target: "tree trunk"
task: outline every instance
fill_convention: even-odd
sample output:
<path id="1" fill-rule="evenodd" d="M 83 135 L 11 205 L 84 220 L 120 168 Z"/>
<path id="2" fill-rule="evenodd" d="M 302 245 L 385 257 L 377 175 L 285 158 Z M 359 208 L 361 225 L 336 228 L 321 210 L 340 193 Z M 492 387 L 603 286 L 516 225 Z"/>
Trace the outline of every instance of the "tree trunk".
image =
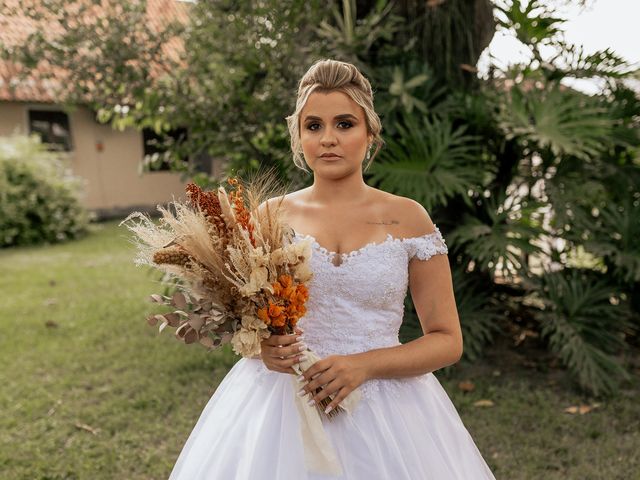
<path id="1" fill-rule="evenodd" d="M 475 67 L 482 51 L 489 45 L 497 27 L 493 14 L 493 5 L 490 0 L 398 0 L 396 12 L 405 18 L 409 27 L 409 38 L 399 39 L 398 44 L 404 44 L 417 37 L 415 49 L 418 56 L 423 58 L 433 69 L 435 74 L 448 85 L 471 87 L 475 84 L 476 76 Z M 376 2 L 375 0 L 356 0 L 357 18 L 363 18 L 371 11 Z"/>

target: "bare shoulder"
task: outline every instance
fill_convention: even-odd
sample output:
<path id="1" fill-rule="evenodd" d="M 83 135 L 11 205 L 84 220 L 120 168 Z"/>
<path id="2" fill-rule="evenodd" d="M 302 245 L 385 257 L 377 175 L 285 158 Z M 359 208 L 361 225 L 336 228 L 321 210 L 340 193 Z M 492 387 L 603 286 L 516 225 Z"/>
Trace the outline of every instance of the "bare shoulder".
<path id="1" fill-rule="evenodd" d="M 304 191 L 308 189 L 308 187 L 303 189 L 272 197 L 264 201 L 260 204 L 259 209 L 267 208 L 266 207 L 268 204 L 269 208 L 275 207 L 281 208 L 284 210 L 295 210 L 300 204 L 300 199 L 301 195 Z"/>
<path id="2" fill-rule="evenodd" d="M 410 198 L 381 191 L 381 197 L 387 206 L 387 211 L 389 216 L 397 219 L 401 228 L 402 236 L 407 237 L 420 236 L 428 233 L 432 233 L 435 229 L 435 225 L 425 207 L 415 200 Z"/>

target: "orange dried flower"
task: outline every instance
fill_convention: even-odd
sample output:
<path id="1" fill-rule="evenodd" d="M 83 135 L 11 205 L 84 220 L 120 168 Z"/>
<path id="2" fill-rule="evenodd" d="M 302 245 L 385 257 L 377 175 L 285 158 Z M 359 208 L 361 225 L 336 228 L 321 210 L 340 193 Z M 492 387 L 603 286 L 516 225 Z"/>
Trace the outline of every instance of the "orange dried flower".
<path id="1" fill-rule="evenodd" d="M 227 230 L 226 224 L 222 216 L 222 211 L 218 197 L 216 192 L 212 191 L 207 192 L 202 190 L 199 186 L 193 183 L 188 183 L 185 188 L 188 199 L 191 205 L 199 207 L 209 222 L 217 227 L 218 232 L 221 234 L 226 234 Z"/>
<path id="2" fill-rule="evenodd" d="M 233 205 L 236 217 L 236 221 L 249 233 L 249 237 L 252 244 L 255 248 L 255 240 L 253 236 L 254 227 L 250 222 L 250 213 L 244 204 L 243 193 L 243 188 L 239 181 L 236 178 L 232 177 L 227 180 L 227 182 L 236 189 L 229 193 L 229 202 Z"/>
<path id="3" fill-rule="evenodd" d="M 292 301 L 294 301 L 295 297 L 296 290 L 294 287 L 290 286 L 285 288 L 284 288 L 280 296 L 287 300 Z"/>
<path id="4" fill-rule="evenodd" d="M 287 287 L 291 285 L 292 285 L 292 279 L 290 275 L 283 274 L 279 276 L 278 280 L 283 287 Z"/>
<path id="5" fill-rule="evenodd" d="M 296 289 L 295 298 L 295 302 L 301 304 L 305 302 L 308 298 L 309 294 L 307 289 L 305 285 L 298 285 Z"/>
<path id="6" fill-rule="evenodd" d="M 276 305 L 270 302 L 269 304 L 268 311 L 270 317 L 276 317 L 280 315 L 284 309 L 282 306 Z"/>
<path id="7" fill-rule="evenodd" d="M 278 327 L 280 328 L 285 326 L 286 322 L 286 317 L 283 315 L 279 315 L 281 316 L 276 317 L 272 320 L 272 324 L 274 327 Z"/>
<path id="8" fill-rule="evenodd" d="M 257 316 L 266 324 L 273 328 L 274 333 L 281 334 L 288 330 L 284 327 L 294 327 L 299 319 L 306 313 L 306 309 L 304 305 L 308 297 L 308 290 L 304 284 L 294 285 L 292 277 L 286 274 L 279 275 L 278 280 L 272 283 L 274 294 L 274 299 L 269 301 L 268 305 L 257 310 Z"/>
<path id="9" fill-rule="evenodd" d="M 257 310 L 257 315 L 265 324 L 270 325 L 271 323 L 271 319 L 268 313 L 268 312 L 267 308 L 261 308 Z"/>
<path id="10" fill-rule="evenodd" d="M 219 200 L 215 192 L 210 191 L 210 192 L 203 191 L 199 186 L 193 183 L 188 183 L 185 188 L 189 200 L 192 205 L 198 206 L 208 215 L 212 217 L 220 216 L 222 212 Z"/>

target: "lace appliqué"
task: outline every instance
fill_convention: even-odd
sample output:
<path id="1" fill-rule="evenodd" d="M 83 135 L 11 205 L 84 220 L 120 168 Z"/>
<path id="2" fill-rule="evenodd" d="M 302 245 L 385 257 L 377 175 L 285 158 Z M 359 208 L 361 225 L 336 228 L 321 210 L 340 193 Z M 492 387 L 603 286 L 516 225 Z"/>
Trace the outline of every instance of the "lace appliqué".
<path id="1" fill-rule="evenodd" d="M 366 381 L 359 387 L 362 392 L 362 398 L 367 401 L 380 394 L 389 393 L 394 399 L 399 399 L 411 389 L 415 387 L 417 383 L 426 384 L 426 379 L 422 376 L 388 379 L 374 379 Z"/>
<path id="2" fill-rule="evenodd" d="M 384 242 L 370 243 L 354 251 L 341 254 L 332 252 L 321 246 L 313 236 L 295 233 L 295 239 L 310 238 L 313 247 L 310 265 L 314 276 L 308 284 L 309 296 L 306 313 L 297 323 L 304 331 L 305 343 L 321 358 L 336 354 L 345 355 L 399 345 L 399 330 L 403 319 L 405 299 L 408 287 L 408 265 L 411 258 L 415 257 L 426 260 L 437 254 L 446 254 L 448 249 L 440 232 L 436 225 L 435 231 L 421 236 L 400 238 L 388 234 Z M 398 399 L 407 389 L 424 380 L 422 376 L 387 379 L 371 379 L 360 386 L 364 401 L 380 394 L 389 394 Z M 255 362 L 254 380 L 258 384 L 275 380 L 281 373 L 268 370 L 261 360 Z M 340 255 L 341 263 L 336 265 L 332 261 L 336 255 Z"/>
<path id="3" fill-rule="evenodd" d="M 421 236 L 402 239 L 406 242 L 408 249 L 409 260 L 415 256 L 421 260 L 427 260 L 437 254 L 448 254 L 448 249 L 444 239 L 440 231 L 436 226 L 435 231 Z"/>
<path id="4" fill-rule="evenodd" d="M 405 245 L 410 259 L 417 255 L 420 260 L 426 260 L 437 254 L 445 254 L 449 252 L 444 239 L 438 227 L 434 224 L 434 231 L 421 236 L 411 237 L 394 237 L 390 232 L 382 242 L 370 242 L 363 246 L 350 252 L 342 253 L 331 251 L 324 247 L 311 235 L 295 232 L 295 238 L 306 238 L 310 240 L 315 251 L 335 267 L 339 268 L 355 257 L 363 256 L 369 251 L 380 247 L 384 247 L 391 243 L 397 243 Z M 340 257 L 342 263 L 335 265 L 332 260 L 335 257 Z"/>

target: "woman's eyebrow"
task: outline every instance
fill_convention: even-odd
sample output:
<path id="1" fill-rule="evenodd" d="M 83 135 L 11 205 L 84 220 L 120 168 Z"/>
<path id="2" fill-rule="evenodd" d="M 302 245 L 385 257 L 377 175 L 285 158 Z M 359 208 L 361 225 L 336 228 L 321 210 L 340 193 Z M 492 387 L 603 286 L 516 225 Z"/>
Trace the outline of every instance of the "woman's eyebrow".
<path id="1" fill-rule="evenodd" d="M 339 119 L 351 119 L 358 120 L 356 119 L 358 118 L 351 114 L 346 113 L 348 114 L 340 114 L 335 116 L 334 119 L 338 120 Z M 310 115 L 304 118 L 304 120 L 323 120 L 319 117 Z"/>

